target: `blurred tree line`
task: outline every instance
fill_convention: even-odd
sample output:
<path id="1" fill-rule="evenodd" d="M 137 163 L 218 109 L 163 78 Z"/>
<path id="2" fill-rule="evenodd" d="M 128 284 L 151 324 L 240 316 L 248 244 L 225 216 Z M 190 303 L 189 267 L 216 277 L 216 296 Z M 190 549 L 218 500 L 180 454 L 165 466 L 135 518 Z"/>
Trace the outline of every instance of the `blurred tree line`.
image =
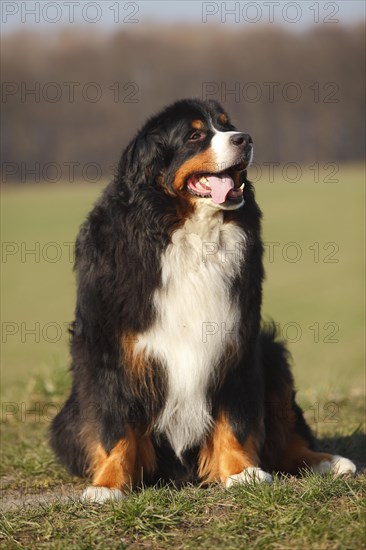
<path id="1" fill-rule="evenodd" d="M 364 105 L 365 89 L 364 66 L 364 24 L 355 27 L 321 26 L 299 33 L 291 33 L 278 28 L 237 29 L 210 25 L 182 26 L 141 26 L 111 34 L 85 32 L 81 28 L 53 34 L 22 32 L 3 37 L 1 56 L 2 78 L 2 181 L 72 180 L 85 176 L 89 182 L 98 177 L 109 178 L 123 148 L 147 117 L 174 100 L 187 97 L 211 98 L 220 101 L 238 127 L 254 136 L 256 162 L 304 163 L 357 161 L 364 157 Z"/>

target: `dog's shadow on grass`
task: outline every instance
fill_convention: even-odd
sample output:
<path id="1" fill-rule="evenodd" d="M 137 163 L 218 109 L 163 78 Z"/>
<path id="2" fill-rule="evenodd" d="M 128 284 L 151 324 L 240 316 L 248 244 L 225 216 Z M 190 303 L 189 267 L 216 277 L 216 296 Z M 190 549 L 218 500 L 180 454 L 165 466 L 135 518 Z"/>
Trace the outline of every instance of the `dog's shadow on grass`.
<path id="1" fill-rule="evenodd" d="M 318 446 L 319 450 L 343 456 L 350 459 L 356 464 L 358 471 L 366 470 L 366 435 L 359 429 L 352 434 L 347 436 L 336 435 L 331 437 L 321 437 L 317 439 Z"/>

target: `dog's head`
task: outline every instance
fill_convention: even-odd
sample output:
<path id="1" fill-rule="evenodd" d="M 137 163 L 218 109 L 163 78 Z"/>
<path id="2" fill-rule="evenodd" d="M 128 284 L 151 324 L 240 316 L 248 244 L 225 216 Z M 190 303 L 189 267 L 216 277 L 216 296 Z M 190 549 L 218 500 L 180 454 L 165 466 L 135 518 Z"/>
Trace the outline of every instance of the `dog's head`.
<path id="1" fill-rule="evenodd" d="M 121 160 L 120 168 L 128 182 L 132 194 L 143 186 L 152 186 L 170 196 L 185 200 L 194 204 L 201 200 L 214 207 L 229 210 L 240 208 L 244 202 L 242 186 L 245 176 L 245 171 L 252 159 L 253 153 L 252 139 L 248 134 L 237 131 L 220 105 L 216 101 L 184 100 L 172 105 L 148 121 L 133 141 L 128 146 Z"/>

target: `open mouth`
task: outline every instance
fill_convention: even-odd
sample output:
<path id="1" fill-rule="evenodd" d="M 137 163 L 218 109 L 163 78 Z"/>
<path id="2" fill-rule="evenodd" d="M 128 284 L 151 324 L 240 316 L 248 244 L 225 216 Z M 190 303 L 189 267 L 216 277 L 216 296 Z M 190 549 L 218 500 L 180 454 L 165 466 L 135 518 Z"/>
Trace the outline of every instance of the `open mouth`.
<path id="1" fill-rule="evenodd" d="M 235 203 L 241 203 L 243 200 L 243 186 L 239 187 L 235 186 L 234 180 L 238 180 L 239 173 L 245 169 L 246 165 L 245 162 L 231 167 L 223 172 L 215 173 L 208 173 L 194 174 L 189 177 L 187 181 L 187 188 L 190 193 L 201 198 L 211 198 L 215 204 L 222 204 L 228 201 Z"/>

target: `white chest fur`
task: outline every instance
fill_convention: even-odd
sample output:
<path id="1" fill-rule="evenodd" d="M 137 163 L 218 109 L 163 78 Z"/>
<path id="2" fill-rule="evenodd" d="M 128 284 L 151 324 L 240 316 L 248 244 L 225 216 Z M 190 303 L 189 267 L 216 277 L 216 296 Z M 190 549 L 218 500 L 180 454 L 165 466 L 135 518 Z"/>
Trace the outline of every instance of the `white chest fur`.
<path id="1" fill-rule="evenodd" d="M 157 318 L 153 327 L 139 337 L 136 351 L 143 350 L 145 354 L 158 358 L 166 368 L 168 384 L 166 404 L 155 426 L 156 431 L 165 434 L 179 457 L 185 449 L 200 443 L 212 425 L 210 405 L 207 401 L 207 389 L 218 368 L 228 339 L 235 338 L 240 316 L 238 303 L 229 296 L 232 282 L 240 269 L 245 243 L 245 234 L 237 225 L 223 223 L 223 212 L 202 204 L 185 224 L 173 234 L 171 243 L 162 256 L 162 287 L 155 293 L 154 300 L 157 313 Z"/>

